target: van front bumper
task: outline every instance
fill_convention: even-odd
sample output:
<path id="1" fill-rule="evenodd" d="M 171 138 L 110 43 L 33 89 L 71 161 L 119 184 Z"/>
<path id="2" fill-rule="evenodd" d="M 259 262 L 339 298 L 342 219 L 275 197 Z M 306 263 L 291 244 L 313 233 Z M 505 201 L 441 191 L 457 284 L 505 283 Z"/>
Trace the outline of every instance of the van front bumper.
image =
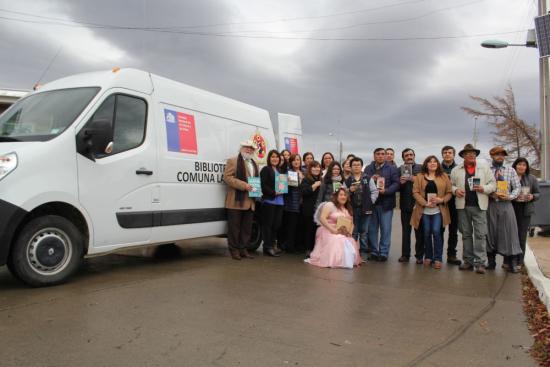
<path id="1" fill-rule="evenodd" d="M 27 212 L 21 208 L 10 203 L 0 199 L 0 266 L 6 264 L 12 242 L 16 231 L 23 219 L 27 214 Z"/>

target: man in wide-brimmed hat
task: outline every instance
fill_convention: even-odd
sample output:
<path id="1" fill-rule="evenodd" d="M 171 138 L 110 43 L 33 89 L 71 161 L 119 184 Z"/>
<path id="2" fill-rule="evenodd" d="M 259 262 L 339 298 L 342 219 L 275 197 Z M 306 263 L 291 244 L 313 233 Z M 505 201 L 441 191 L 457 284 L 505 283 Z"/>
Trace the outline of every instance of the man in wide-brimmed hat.
<path id="1" fill-rule="evenodd" d="M 452 191 L 455 196 L 455 203 L 458 214 L 458 224 L 463 240 L 463 263 L 458 269 L 463 270 L 474 270 L 480 274 L 484 274 L 487 260 L 486 248 L 487 220 L 486 212 L 488 207 L 489 195 L 494 192 L 496 187 L 495 179 L 490 170 L 486 165 L 477 164 L 477 157 L 481 152 L 470 144 L 466 144 L 459 154 L 465 161 L 451 170 Z"/>
<path id="2" fill-rule="evenodd" d="M 248 195 L 254 188 L 248 182 L 248 177 L 259 177 L 259 171 L 253 157 L 257 145 L 251 140 L 240 142 L 240 150 L 237 156 L 227 160 L 224 175 L 224 180 L 227 185 L 227 192 L 225 206 L 227 209 L 228 233 L 228 246 L 232 258 L 236 260 L 240 260 L 244 258 L 252 259 L 253 257 L 248 252 L 247 247 L 250 241 L 253 219 L 253 213 L 255 209 L 255 200 Z"/>
<path id="3" fill-rule="evenodd" d="M 521 189 L 521 184 L 520 179 L 515 170 L 510 166 L 505 166 L 505 158 L 508 154 L 504 148 L 500 146 L 495 146 L 489 152 L 492 159 L 491 170 L 495 178 L 497 187 L 495 192 L 491 194 L 487 213 L 488 221 L 487 251 L 488 259 L 488 269 L 495 269 L 496 265 L 496 253 L 501 254 L 504 258 L 503 267 L 509 271 L 515 273 L 517 272 L 516 264 L 517 256 L 522 253 L 519 241 L 517 223 L 512 203 L 512 200 L 516 199 L 520 193 Z"/>

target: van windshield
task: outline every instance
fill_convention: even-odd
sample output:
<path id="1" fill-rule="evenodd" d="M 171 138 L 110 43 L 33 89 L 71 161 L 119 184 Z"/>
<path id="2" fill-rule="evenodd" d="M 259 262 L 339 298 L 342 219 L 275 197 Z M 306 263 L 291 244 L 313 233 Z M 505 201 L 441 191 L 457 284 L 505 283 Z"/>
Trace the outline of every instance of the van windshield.
<path id="1" fill-rule="evenodd" d="M 31 95 L 18 101 L 0 116 L 0 142 L 11 141 L 46 141 L 52 139 L 60 134 L 69 126 L 91 101 L 101 88 L 98 87 L 77 88 L 47 91 Z"/>

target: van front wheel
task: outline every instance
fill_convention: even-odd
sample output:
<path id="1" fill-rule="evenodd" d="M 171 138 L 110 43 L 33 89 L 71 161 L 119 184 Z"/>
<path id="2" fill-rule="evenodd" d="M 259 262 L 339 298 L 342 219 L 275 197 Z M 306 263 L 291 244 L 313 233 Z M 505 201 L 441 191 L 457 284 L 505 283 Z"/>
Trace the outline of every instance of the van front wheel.
<path id="1" fill-rule="evenodd" d="M 60 284 L 68 279 L 78 268 L 83 257 L 83 236 L 73 223 L 63 217 L 54 215 L 46 215 L 32 220 L 24 226 L 15 243 L 10 255 L 10 267 L 17 277 L 27 284 L 36 287 Z"/>

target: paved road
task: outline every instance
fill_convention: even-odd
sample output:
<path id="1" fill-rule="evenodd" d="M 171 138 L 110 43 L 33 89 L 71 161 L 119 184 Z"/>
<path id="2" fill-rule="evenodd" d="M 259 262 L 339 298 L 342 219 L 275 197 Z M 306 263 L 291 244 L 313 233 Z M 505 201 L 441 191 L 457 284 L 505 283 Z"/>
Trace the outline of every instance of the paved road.
<path id="1" fill-rule="evenodd" d="M 526 350 L 532 342 L 525 324 L 520 301 L 520 276 L 506 274 L 500 270 L 484 276 L 461 272 L 455 267 L 445 267 L 439 272 L 411 264 L 397 263 L 400 247 L 394 245 L 389 263 L 372 263 L 355 270 L 320 269 L 303 263 L 298 255 L 289 255 L 276 259 L 259 256 L 253 260 L 235 261 L 226 256 L 225 239 L 205 239 L 186 242 L 181 255 L 164 258 L 139 258 L 115 255 L 87 260 L 85 266 L 69 284 L 47 289 L 29 289 L 14 280 L 3 266 L 0 270 L 0 363 L 3 367 L 26 366 L 362 366 L 535 366 Z M 399 245 L 399 231 L 394 231 L 395 243 Z"/>

